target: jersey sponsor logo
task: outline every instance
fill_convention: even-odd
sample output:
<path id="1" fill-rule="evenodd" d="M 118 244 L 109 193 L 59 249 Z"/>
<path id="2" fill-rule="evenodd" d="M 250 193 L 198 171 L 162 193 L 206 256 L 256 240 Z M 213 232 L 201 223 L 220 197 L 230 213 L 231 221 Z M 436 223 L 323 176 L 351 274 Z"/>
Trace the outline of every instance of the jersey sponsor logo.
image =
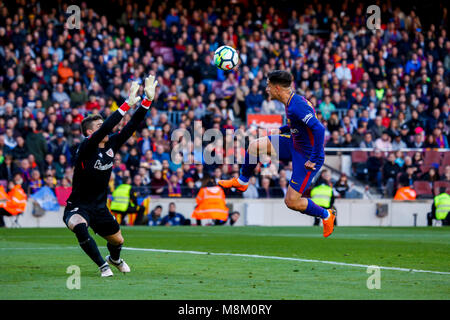
<path id="1" fill-rule="evenodd" d="M 302 120 L 305 124 L 307 124 L 309 120 L 313 117 L 313 114 L 312 113 L 308 113 Z"/>
<path id="2" fill-rule="evenodd" d="M 113 162 L 107 163 L 109 164 L 102 165 L 100 160 L 97 160 L 94 166 L 95 169 L 104 171 L 109 169 L 112 168 L 113 164 Z"/>
<path id="3" fill-rule="evenodd" d="M 112 149 L 111 148 L 107 150 L 106 153 L 109 157 L 114 157 L 114 153 Z"/>
<path id="4" fill-rule="evenodd" d="M 299 132 L 298 129 L 292 128 L 291 127 L 290 132 L 293 134 L 295 134 Z"/>

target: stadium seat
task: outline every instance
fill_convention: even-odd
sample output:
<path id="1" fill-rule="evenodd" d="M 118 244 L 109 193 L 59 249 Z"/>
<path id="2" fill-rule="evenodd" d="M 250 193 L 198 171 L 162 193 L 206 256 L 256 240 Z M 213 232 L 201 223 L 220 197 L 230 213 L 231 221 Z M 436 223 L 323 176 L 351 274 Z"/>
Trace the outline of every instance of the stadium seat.
<path id="1" fill-rule="evenodd" d="M 424 164 L 431 165 L 434 163 L 440 164 L 441 162 L 441 154 L 440 152 L 431 150 L 424 153 Z"/>
<path id="2" fill-rule="evenodd" d="M 423 174 L 429 171 L 430 169 L 430 168 L 434 167 L 430 164 L 422 164 L 420 167 L 420 169 L 422 173 Z"/>
<path id="3" fill-rule="evenodd" d="M 415 181 L 414 184 L 414 190 L 415 190 L 417 194 L 417 198 L 425 198 L 425 199 L 434 197 L 433 196 L 433 194 L 430 183 L 426 181 Z"/>
<path id="4" fill-rule="evenodd" d="M 434 193 L 435 196 L 439 194 L 440 193 L 439 189 L 442 187 L 446 187 L 448 189 L 446 189 L 447 191 L 450 187 L 450 182 L 444 181 L 435 181 L 433 185 L 433 189 Z"/>
<path id="5" fill-rule="evenodd" d="M 407 151 L 405 156 L 409 156 L 409 157 L 413 158 L 416 152 L 417 151 Z"/>
<path id="6" fill-rule="evenodd" d="M 167 53 L 173 53 L 173 52 L 172 48 L 168 47 L 160 47 L 160 53 L 163 55 Z"/>
<path id="7" fill-rule="evenodd" d="M 368 153 L 365 151 L 353 151 L 352 154 L 352 163 L 357 163 L 366 162 L 368 158 Z"/>
<path id="8" fill-rule="evenodd" d="M 441 176 L 445 174 L 445 167 L 446 167 L 445 165 L 441 165 L 439 168 L 439 175 Z"/>
<path id="9" fill-rule="evenodd" d="M 154 50 L 154 48 L 159 47 L 163 46 L 162 45 L 162 42 L 158 41 L 151 41 L 150 44 L 150 48 Z"/>
<path id="10" fill-rule="evenodd" d="M 441 166 L 443 166 L 450 165 L 450 152 L 444 152 L 444 154 L 441 162 Z"/>
<path id="11" fill-rule="evenodd" d="M 161 49 L 162 47 L 158 45 L 159 46 L 155 46 L 153 49 L 153 55 L 156 56 L 162 55 L 161 53 Z"/>
<path id="12" fill-rule="evenodd" d="M 171 65 L 172 64 L 176 61 L 175 60 L 172 52 L 164 52 L 166 53 L 162 54 L 164 63 L 167 64 Z"/>

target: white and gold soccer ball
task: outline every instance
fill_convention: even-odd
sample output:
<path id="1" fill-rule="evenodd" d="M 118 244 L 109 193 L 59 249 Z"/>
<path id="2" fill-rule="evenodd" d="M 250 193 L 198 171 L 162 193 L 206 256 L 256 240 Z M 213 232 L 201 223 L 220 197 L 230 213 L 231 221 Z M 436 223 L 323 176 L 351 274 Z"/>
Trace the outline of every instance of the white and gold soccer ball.
<path id="1" fill-rule="evenodd" d="M 239 59 L 237 51 L 233 48 L 229 46 L 221 46 L 215 51 L 214 58 L 214 62 L 217 67 L 221 69 L 226 71 L 230 71 L 236 67 L 239 61 Z"/>

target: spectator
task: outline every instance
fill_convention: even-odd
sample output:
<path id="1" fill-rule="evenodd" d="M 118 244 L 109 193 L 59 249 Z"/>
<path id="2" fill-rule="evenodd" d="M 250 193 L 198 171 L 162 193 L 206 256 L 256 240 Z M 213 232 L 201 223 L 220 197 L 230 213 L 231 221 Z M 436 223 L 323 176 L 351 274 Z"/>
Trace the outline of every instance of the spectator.
<path id="1" fill-rule="evenodd" d="M 336 107 L 331 101 L 331 99 L 329 95 L 326 95 L 324 99 L 319 105 L 319 109 L 324 119 L 328 121 L 331 116 L 332 112 L 336 111 Z"/>
<path id="2" fill-rule="evenodd" d="M 346 60 L 342 60 L 342 62 L 340 66 L 336 68 L 336 76 L 340 81 L 344 80 L 351 81 L 352 79 L 352 73 L 350 69 L 347 65 L 347 61 Z"/>
<path id="3" fill-rule="evenodd" d="M 161 218 L 162 210 L 162 206 L 158 205 L 150 212 L 150 213 L 148 216 L 148 226 L 157 226 L 161 225 L 161 224 L 162 216 Z"/>
<path id="4" fill-rule="evenodd" d="M 256 177 L 252 176 L 249 180 L 249 185 L 246 191 L 244 192 L 243 193 L 243 197 L 247 199 L 255 199 L 259 197 L 258 192 L 258 190 L 256 186 Z"/>
<path id="5" fill-rule="evenodd" d="M 161 196 L 163 193 L 164 189 L 167 184 L 167 181 L 162 177 L 162 173 L 161 170 L 156 170 L 158 171 L 155 171 L 152 179 L 150 183 L 151 192 L 153 195 L 157 195 Z"/>
<path id="6" fill-rule="evenodd" d="M 403 186 L 412 186 L 417 179 L 416 170 L 416 168 L 412 166 L 407 166 L 406 171 L 400 176 L 399 180 Z"/>
<path id="7" fill-rule="evenodd" d="M 29 187 L 28 194 L 33 194 L 37 191 L 42 187 L 44 183 L 42 179 L 41 178 L 40 172 L 38 169 L 34 169 L 31 174 L 31 179 L 29 183 Z"/>
<path id="8" fill-rule="evenodd" d="M 182 195 L 181 189 L 181 185 L 178 180 L 178 177 L 174 174 L 172 174 L 168 180 L 166 186 L 164 187 L 163 196 L 166 197 L 181 197 Z"/>
<path id="9" fill-rule="evenodd" d="M 14 164 L 12 155 L 5 155 L 3 163 L 1 163 L 0 168 L 0 180 L 3 180 L 12 181 L 14 175 L 17 171 L 18 170 L 15 164 Z"/>
<path id="10" fill-rule="evenodd" d="M 387 132 L 386 131 L 382 133 L 381 137 L 376 140 L 374 144 L 374 147 L 381 150 L 385 151 L 389 151 L 393 150 L 392 144 L 391 143 L 391 139 Z"/>
<path id="11" fill-rule="evenodd" d="M 261 179 L 261 185 L 258 189 L 258 194 L 259 198 L 270 198 L 274 196 L 273 193 L 273 192 L 270 187 L 270 179 L 266 177 L 265 177 Z"/>
<path id="12" fill-rule="evenodd" d="M 28 154 L 30 153 L 34 155 L 36 160 L 39 164 L 42 164 L 46 153 L 48 152 L 47 145 L 45 139 L 42 134 L 42 132 L 38 129 L 36 120 L 30 120 L 29 125 L 30 131 L 27 133 L 25 147 Z M 20 147 L 19 141 L 18 146 Z"/>
<path id="13" fill-rule="evenodd" d="M 64 136 L 64 130 L 62 127 L 58 127 L 57 129 L 56 127 L 56 133 L 55 137 L 53 137 L 48 145 L 48 147 L 47 152 L 51 153 L 54 157 L 54 158 L 58 159 L 60 155 L 63 155 L 70 160 L 71 156 L 69 145 L 66 138 Z"/>
<path id="14" fill-rule="evenodd" d="M 440 180 L 440 179 L 437 168 L 433 167 L 432 166 L 429 170 L 421 175 L 420 180 L 430 182 L 433 186 L 433 183 Z"/>
<path id="15" fill-rule="evenodd" d="M 395 162 L 396 158 L 395 154 L 394 153 L 390 153 L 386 162 L 384 163 L 383 168 L 383 183 L 385 187 L 385 196 L 390 198 L 390 197 L 394 196 L 394 192 L 395 184 L 397 177 L 401 170 L 397 163 Z"/>
<path id="16" fill-rule="evenodd" d="M 339 178 L 339 179 L 334 185 L 334 189 L 337 191 L 339 199 L 340 198 L 346 198 L 346 195 L 347 193 L 350 189 L 350 187 L 348 183 L 348 178 L 346 174 L 342 173 Z"/>
<path id="17" fill-rule="evenodd" d="M 402 140 L 402 136 L 400 134 L 396 134 L 395 136 L 394 134 L 394 139 L 392 143 L 392 150 L 396 151 L 394 150 L 406 149 L 407 147 L 406 143 Z"/>
<path id="18" fill-rule="evenodd" d="M 256 85 L 251 87 L 251 91 L 247 96 L 245 99 L 246 109 L 247 109 L 247 113 L 259 113 L 261 110 L 262 105 L 263 101 L 263 96 L 259 93 L 258 88 Z"/>
<path id="19" fill-rule="evenodd" d="M 380 191 L 381 193 L 382 187 L 382 174 L 381 170 L 383 165 L 383 159 L 382 157 L 383 155 L 381 151 L 375 148 L 374 155 L 369 157 L 367 161 L 367 166 L 369 174 L 368 176 L 371 183 L 376 185 Z"/>
<path id="20" fill-rule="evenodd" d="M 214 220 L 216 226 L 217 225 L 227 225 L 232 226 L 238 221 L 240 217 L 240 213 L 238 211 L 234 211 L 230 213 L 228 219 L 224 221 L 222 220 Z"/>
<path id="21" fill-rule="evenodd" d="M 189 224 L 191 224 L 187 222 L 190 221 L 181 214 L 176 212 L 176 206 L 174 202 L 169 203 L 169 210 L 167 215 L 161 219 L 160 225 L 169 226 L 177 226 Z"/>
<path id="22" fill-rule="evenodd" d="M 368 132 L 366 132 L 364 136 L 364 140 L 360 143 L 359 147 L 362 148 L 373 148 L 374 146 L 374 142 L 372 140 L 372 133 Z"/>

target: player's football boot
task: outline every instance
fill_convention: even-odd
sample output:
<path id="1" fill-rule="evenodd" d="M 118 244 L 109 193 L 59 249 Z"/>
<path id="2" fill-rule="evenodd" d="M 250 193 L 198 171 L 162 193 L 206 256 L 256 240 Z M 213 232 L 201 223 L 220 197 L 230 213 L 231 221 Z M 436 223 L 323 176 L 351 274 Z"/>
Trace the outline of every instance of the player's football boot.
<path id="1" fill-rule="evenodd" d="M 326 237 L 330 236 L 332 233 L 334 229 L 334 224 L 336 216 L 336 210 L 332 209 L 328 209 L 327 212 L 328 210 L 329 215 L 327 219 L 324 219 L 322 220 L 323 224 L 323 236 Z"/>
<path id="2" fill-rule="evenodd" d="M 106 257 L 106 261 L 110 264 L 114 265 L 120 271 L 124 273 L 127 273 L 131 271 L 129 266 L 127 264 L 123 259 L 120 259 L 120 262 L 118 263 L 113 262 L 110 256 L 109 255 Z"/>
<path id="3" fill-rule="evenodd" d="M 103 266 L 99 268 L 101 272 L 101 277 L 109 277 L 113 276 L 113 273 L 109 265 L 107 264 L 103 265 Z"/>
<path id="4" fill-rule="evenodd" d="M 247 190 L 248 186 L 248 184 L 243 185 L 239 183 L 238 179 L 236 178 L 231 178 L 233 179 L 225 180 L 220 180 L 219 179 L 218 184 L 224 188 L 230 188 L 234 187 L 235 188 L 239 191 L 244 192 Z"/>

